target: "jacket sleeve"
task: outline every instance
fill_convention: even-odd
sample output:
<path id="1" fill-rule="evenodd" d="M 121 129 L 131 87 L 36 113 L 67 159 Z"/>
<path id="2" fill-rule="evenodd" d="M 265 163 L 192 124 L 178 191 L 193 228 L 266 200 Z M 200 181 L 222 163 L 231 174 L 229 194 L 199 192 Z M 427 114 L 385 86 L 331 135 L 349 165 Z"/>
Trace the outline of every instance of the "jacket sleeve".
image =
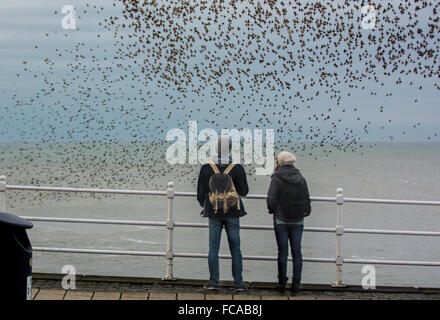
<path id="1" fill-rule="evenodd" d="M 305 200 L 307 211 L 305 212 L 310 213 L 311 211 L 311 205 L 310 196 L 306 180 L 304 178 L 304 188 Z"/>
<path id="2" fill-rule="evenodd" d="M 236 166 L 238 174 L 237 175 L 237 181 L 234 181 L 237 193 L 241 196 L 245 196 L 248 194 L 249 190 L 248 184 L 247 182 L 246 173 L 243 167 L 244 166 L 239 165 L 237 166 Z"/>
<path id="3" fill-rule="evenodd" d="M 197 199 L 201 207 L 203 207 L 205 202 L 205 201 L 208 191 L 206 184 L 207 184 L 206 179 L 205 169 L 204 166 L 202 166 L 198 177 L 197 192 Z"/>
<path id="4" fill-rule="evenodd" d="M 278 178 L 272 177 L 269 188 L 267 198 L 267 207 L 269 211 L 270 215 L 276 212 L 277 204 L 277 198 L 279 186 L 279 183 L 277 179 Z"/>

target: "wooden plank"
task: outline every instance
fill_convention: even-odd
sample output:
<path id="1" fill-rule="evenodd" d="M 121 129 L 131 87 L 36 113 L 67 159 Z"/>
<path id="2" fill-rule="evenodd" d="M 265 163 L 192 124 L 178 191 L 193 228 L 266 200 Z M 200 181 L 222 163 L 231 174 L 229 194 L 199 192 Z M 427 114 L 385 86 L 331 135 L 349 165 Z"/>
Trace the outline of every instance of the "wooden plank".
<path id="1" fill-rule="evenodd" d="M 261 300 L 261 297 L 260 296 L 246 295 L 233 295 L 233 300 Z"/>
<path id="2" fill-rule="evenodd" d="M 289 300 L 316 300 L 316 298 L 311 296 L 288 296 Z"/>
<path id="3" fill-rule="evenodd" d="M 148 298 L 148 294 L 147 292 L 143 293 L 133 292 L 125 292 L 123 293 L 122 294 L 120 300 L 147 300 Z"/>
<path id="4" fill-rule="evenodd" d="M 163 293 L 151 292 L 149 298 L 149 300 L 176 300 L 177 293 Z"/>
<path id="5" fill-rule="evenodd" d="M 38 288 L 33 288 L 31 292 L 31 299 L 34 300 L 36 295 L 37 295 L 37 294 L 39 290 Z"/>
<path id="6" fill-rule="evenodd" d="M 66 291 L 64 290 L 54 290 L 44 289 L 40 289 L 38 293 L 35 297 L 34 299 L 37 300 L 62 300 L 64 297 L 66 293 Z"/>
<path id="7" fill-rule="evenodd" d="M 203 300 L 205 299 L 205 295 L 200 293 L 194 293 L 196 294 L 188 293 L 178 293 L 177 298 L 177 300 Z"/>
<path id="8" fill-rule="evenodd" d="M 275 296 L 261 296 L 261 299 L 264 300 L 288 300 L 288 297 L 286 296 L 279 296 L 273 295 Z"/>
<path id="9" fill-rule="evenodd" d="M 121 296 L 121 293 L 119 292 L 95 292 L 92 298 L 92 300 L 120 300 Z"/>
<path id="10" fill-rule="evenodd" d="M 91 300 L 93 293 L 92 291 L 82 291 L 68 290 L 64 298 L 64 300 Z"/>
<path id="11" fill-rule="evenodd" d="M 206 294 L 205 299 L 208 300 L 232 300 L 232 295 L 216 294 Z"/>

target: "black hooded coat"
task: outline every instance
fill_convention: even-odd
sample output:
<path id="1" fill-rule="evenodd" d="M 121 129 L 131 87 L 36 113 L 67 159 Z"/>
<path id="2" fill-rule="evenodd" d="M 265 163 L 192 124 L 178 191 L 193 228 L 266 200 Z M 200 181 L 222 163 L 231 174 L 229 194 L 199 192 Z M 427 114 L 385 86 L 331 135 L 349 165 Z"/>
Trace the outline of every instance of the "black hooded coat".
<path id="1" fill-rule="evenodd" d="M 284 166 L 280 166 L 276 172 L 272 176 L 267 198 L 267 206 L 269 213 L 274 214 L 278 220 L 288 223 L 293 223 L 302 221 L 304 217 L 310 215 L 311 212 L 310 197 L 306 181 L 298 169 L 291 165 L 286 165 Z"/>

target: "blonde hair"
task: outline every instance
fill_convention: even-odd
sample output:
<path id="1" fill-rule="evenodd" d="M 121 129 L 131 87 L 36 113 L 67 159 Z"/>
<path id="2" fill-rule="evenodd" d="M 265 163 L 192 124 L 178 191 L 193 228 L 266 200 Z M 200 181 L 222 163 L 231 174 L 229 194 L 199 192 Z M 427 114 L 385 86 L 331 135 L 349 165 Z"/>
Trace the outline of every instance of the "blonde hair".
<path id="1" fill-rule="evenodd" d="M 291 153 L 286 151 L 283 151 L 279 153 L 277 157 L 277 162 L 279 166 L 292 165 L 295 163 L 296 159 L 295 155 Z"/>

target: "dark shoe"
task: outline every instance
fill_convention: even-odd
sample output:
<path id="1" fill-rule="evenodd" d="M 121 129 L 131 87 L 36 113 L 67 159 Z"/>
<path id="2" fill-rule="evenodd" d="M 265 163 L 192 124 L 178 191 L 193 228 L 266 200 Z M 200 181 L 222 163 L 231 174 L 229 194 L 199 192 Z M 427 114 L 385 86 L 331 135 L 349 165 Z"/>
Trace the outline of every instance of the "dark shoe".
<path id="1" fill-rule="evenodd" d="M 291 288 L 290 291 L 292 295 L 295 295 L 299 293 L 300 292 L 300 288 L 298 287 L 294 287 L 296 288 Z"/>
<path id="2" fill-rule="evenodd" d="M 218 290 L 218 285 L 215 285 L 210 283 L 205 285 L 204 284 L 204 289 L 207 290 Z"/>
<path id="3" fill-rule="evenodd" d="M 289 278 L 286 278 L 282 280 L 279 280 L 277 287 L 276 285 L 276 290 L 283 292 L 285 289 L 288 279 Z"/>
<path id="4" fill-rule="evenodd" d="M 292 285 L 290 289 L 290 292 L 294 295 L 298 294 L 300 291 L 300 284 L 295 284 L 297 283 L 293 284 Z"/>
<path id="5" fill-rule="evenodd" d="M 243 285 L 235 286 L 235 291 L 238 292 L 247 291 L 248 289 L 245 285 L 241 284 Z"/>

